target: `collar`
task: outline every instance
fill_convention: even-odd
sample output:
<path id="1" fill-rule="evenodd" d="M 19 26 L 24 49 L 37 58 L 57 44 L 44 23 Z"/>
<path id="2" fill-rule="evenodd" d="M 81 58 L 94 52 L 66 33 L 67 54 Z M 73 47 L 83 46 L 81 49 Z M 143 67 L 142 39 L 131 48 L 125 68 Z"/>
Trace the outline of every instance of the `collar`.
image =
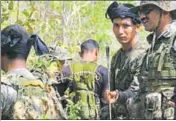
<path id="1" fill-rule="evenodd" d="M 176 27 L 176 21 L 175 21 L 171 23 L 171 25 L 167 30 L 163 31 L 157 39 L 158 40 L 161 40 L 161 38 L 165 38 L 163 39 L 170 38 L 172 35 L 173 28 L 174 30 Z M 152 42 L 154 33 L 151 34 L 147 36 L 147 40 L 149 43 L 150 45 Z M 159 41 L 157 41 L 157 42 L 158 42 Z"/>
<path id="2" fill-rule="evenodd" d="M 136 49 L 137 44 L 138 46 L 139 41 L 138 41 L 133 45 L 135 46 L 130 47 L 126 50 L 123 50 L 123 48 L 121 48 L 121 51 L 125 53 L 131 52 L 135 47 Z"/>
<path id="3" fill-rule="evenodd" d="M 95 63 L 97 62 L 89 61 L 88 61 L 81 59 L 80 62 L 87 63 Z"/>
<path id="4" fill-rule="evenodd" d="M 19 69 L 14 69 L 8 72 L 7 75 L 7 76 L 18 75 L 31 79 L 36 79 L 34 76 L 28 69 L 24 68 L 17 68 Z"/>

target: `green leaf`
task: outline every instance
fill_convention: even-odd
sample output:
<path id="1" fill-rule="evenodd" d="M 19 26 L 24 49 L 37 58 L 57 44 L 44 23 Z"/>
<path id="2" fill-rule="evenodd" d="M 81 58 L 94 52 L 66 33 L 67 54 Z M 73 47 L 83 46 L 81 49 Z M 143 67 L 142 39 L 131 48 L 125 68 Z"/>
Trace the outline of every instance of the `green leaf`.
<path id="1" fill-rule="evenodd" d="M 28 20 L 30 23 L 34 23 L 35 21 L 35 19 L 30 19 Z"/>
<path id="2" fill-rule="evenodd" d="M 29 17 L 30 14 L 28 10 L 25 9 L 22 13 L 27 17 Z"/>
<path id="3" fill-rule="evenodd" d="M 28 29 L 27 29 L 29 33 L 33 33 L 33 28 L 29 25 L 28 24 Z"/>
<path id="4" fill-rule="evenodd" d="M 3 18 L 2 16 L 1 23 L 1 24 L 5 21 L 7 21 L 9 17 L 8 16 L 4 16 Z"/>
<path id="5" fill-rule="evenodd" d="M 22 20 L 17 20 L 16 23 L 22 25 L 23 25 L 23 24 Z"/>
<path id="6" fill-rule="evenodd" d="M 13 1 L 10 1 L 9 6 L 8 4 L 8 9 L 11 10 L 13 10 Z"/>
<path id="7" fill-rule="evenodd" d="M 7 10 L 4 8 L 2 8 L 2 11 L 5 12 Z"/>

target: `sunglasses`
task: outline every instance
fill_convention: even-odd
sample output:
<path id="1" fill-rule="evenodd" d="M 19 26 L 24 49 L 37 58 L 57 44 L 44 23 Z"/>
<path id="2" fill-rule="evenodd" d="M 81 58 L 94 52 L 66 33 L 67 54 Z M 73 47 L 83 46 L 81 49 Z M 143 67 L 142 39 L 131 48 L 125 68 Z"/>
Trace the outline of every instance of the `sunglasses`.
<path id="1" fill-rule="evenodd" d="M 143 6 L 145 7 L 140 8 L 138 14 L 138 15 L 142 14 L 142 13 L 147 15 L 148 13 L 149 15 L 151 11 L 155 9 L 148 6 Z"/>

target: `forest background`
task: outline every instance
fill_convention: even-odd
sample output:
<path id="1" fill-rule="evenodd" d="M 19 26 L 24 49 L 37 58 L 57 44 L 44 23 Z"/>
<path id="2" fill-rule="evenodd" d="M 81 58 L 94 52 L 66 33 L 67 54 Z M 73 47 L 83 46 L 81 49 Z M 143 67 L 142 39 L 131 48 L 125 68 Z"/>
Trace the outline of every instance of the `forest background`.
<path id="1" fill-rule="evenodd" d="M 108 19 L 105 18 L 105 15 L 107 8 L 113 1 L 1 1 L 1 30 L 8 25 L 17 23 L 23 25 L 27 30 L 31 34 L 38 34 L 45 43 L 50 47 L 54 47 L 59 46 L 67 50 L 70 56 L 71 56 L 75 59 L 79 58 L 78 52 L 80 51 L 80 44 L 84 41 L 89 39 L 93 39 L 99 42 L 100 48 L 100 55 L 98 63 L 106 66 L 106 56 L 105 47 L 108 45 L 110 48 L 110 56 L 112 57 L 117 50 L 121 47 L 116 39 L 112 30 L 112 22 Z M 142 26 L 139 32 L 139 36 L 141 41 L 146 42 L 145 37 L 149 34 L 144 30 Z M 138 4 L 140 1 L 127 0 L 129 1 L 116 1 L 119 3 L 130 3 L 134 5 Z M 28 59 L 29 60 L 34 60 L 36 57 L 33 49 Z"/>

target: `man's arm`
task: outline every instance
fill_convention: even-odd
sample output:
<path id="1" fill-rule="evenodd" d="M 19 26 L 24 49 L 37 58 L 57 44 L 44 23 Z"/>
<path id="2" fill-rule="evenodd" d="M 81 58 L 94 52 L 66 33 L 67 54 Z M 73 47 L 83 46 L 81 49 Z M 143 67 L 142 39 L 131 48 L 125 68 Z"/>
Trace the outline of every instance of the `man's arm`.
<path id="1" fill-rule="evenodd" d="M 129 66 L 128 73 L 124 75 L 129 75 L 124 77 L 125 81 L 127 76 L 130 79 L 129 81 L 131 82 L 128 89 L 124 91 L 116 90 L 117 91 L 106 92 L 106 97 L 107 101 L 109 101 L 111 103 L 119 102 L 120 103 L 125 103 L 127 99 L 131 97 L 136 95 L 139 89 L 139 84 L 138 75 L 140 72 L 140 70 L 144 55 L 143 57 L 139 56 L 137 57 L 132 61 L 130 62 L 128 66 Z M 146 53 L 142 54 L 145 55 L 145 54 Z"/>
<path id="2" fill-rule="evenodd" d="M 106 96 L 104 94 L 106 90 L 107 88 L 108 90 L 108 69 L 102 66 L 99 66 L 98 68 L 98 72 L 101 76 L 101 78 L 99 82 L 100 84 L 100 97 L 99 95 L 100 99 L 101 107 L 101 112 L 100 119 L 108 119 L 109 113 L 108 107 L 109 109 L 108 104 L 106 101 L 104 96 Z"/>
<path id="3" fill-rule="evenodd" d="M 1 82 L 1 119 L 9 119 L 10 117 L 10 116 L 12 109 L 11 109 L 17 98 L 17 91 L 11 86 Z"/>
<path id="4" fill-rule="evenodd" d="M 101 83 L 99 80 L 100 84 L 100 96 L 102 105 L 105 105 L 106 103 L 104 95 L 105 92 L 108 87 L 108 69 L 102 66 L 99 66 L 98 69 L 98 73 L 100 73 L 101 77 Z"/>
<path id="5" fill-rule="evenodd" d="M 69 86 L 69 78 L 71 75 L 71 71 L 69 66 L 64 66 L 62 69 L 62 71 L 57 73 L 56 77 L 57 77 L 58 84 L 55 84 L 54 86 L 57 91 L 58 91 L 61 96 L 63 96 L 65 91 Z"/>

